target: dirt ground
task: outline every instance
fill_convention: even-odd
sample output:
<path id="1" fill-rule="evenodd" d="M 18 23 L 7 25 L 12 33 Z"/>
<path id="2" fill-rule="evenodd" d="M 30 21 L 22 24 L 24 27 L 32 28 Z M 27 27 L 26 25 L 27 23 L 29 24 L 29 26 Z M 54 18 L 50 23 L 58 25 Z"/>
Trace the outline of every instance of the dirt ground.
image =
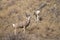
<path id="1" fill-rule="evenodd" d="M 20 22 L 21 20 L 21 22 L 26 20 L 25 12 L 26 13 L 27 13 L 31 15 L 30 23 L 29 24 L 26 28 L 26 32 L 25 30 L 26 33 L 22 36 L 26 35 L 25 36 L 24 38 L 26 38 L 25 37 L 29 39 L 25 39 L 21 38 L 23 39 L 19 39 L 21 40 L 60 40 L 60 0 L 0 0 L 0 40 L 8 40 L 3 38 L 5 37 L 2 37 L 8 34 L 13 34 L 14 30 L 13 26 L 11 25 L 14 23 Z M 40 11 L 40 15 L 39 13 L 40 19 L 37 23 L 36 20 L 36 16 L 34 14 L 37 9 L 41 10 Z M 19 34 L 23 32 L 23 28 L 18 28 L 17 31 L 18 35 Z M 18 38 L 16 39 L 14 39 L 15 40 L 17 40 L 18 39 L 19 40 Z M 45 6 L 42 6 L 43 5 Z M 13 39 L 11 39 L 12 40 Z"/>

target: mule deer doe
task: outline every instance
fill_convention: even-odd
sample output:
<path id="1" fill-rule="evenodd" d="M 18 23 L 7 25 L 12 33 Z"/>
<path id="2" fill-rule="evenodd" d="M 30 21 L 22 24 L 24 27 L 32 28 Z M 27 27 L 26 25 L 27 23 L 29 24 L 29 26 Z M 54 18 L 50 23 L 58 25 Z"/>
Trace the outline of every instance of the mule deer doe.
<path id="1" fill-rule="evenodd" d="M 17 30 L 15 29 L 20 28 L 22 27 L 24 31 L 23 31 L 25 34 L 25 28 L 29 25 L 30 21 L 30 17 L 31 19 L 30 14 L 26 14 L 26 21 L 24 21 L 13 24 L 14 29 L 14 33 L 16 36 Z"/>

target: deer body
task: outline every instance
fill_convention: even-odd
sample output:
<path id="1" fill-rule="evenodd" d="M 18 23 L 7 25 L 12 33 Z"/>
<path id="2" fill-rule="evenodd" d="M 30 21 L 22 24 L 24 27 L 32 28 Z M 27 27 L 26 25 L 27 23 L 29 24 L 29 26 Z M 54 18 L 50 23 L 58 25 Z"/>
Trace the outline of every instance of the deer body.
<path id="1" fill-rule="evenodd" d="M 16 26 L 13 27 L 20 28 L 21 28 L 28 25 L 30 22 L 30 20 L 25 20 L 27 21 L 23 21 L 18 23 L 12 24 Z"/>
<path id="2" fill-rule="evenodd" d="M 14 30 L 14 32 L 15 36 L 17 31 L 15 30 L 18 28 L 23 28 L 25 34 L 25 28 L 29 25 L 30 21 L 30 17 L 29 15 L 26 19 L 26 21 L 24 21 L 13 24 Z"/>

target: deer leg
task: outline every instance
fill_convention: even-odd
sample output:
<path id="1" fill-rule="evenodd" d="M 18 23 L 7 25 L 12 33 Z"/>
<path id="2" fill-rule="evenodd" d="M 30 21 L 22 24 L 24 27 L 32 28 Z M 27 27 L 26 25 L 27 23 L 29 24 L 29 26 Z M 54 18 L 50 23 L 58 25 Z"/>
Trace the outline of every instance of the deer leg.
<path id="1" fill-rule="evenodd" d="M 17 35 L 17 31 L 16 26 L 14 30 L 14 35 Z"/>
<path id="2" fill-rule="evenodd" d="M 23 32 L 24 34 L 25 32 L 25 27 L 24 25 Z"/>

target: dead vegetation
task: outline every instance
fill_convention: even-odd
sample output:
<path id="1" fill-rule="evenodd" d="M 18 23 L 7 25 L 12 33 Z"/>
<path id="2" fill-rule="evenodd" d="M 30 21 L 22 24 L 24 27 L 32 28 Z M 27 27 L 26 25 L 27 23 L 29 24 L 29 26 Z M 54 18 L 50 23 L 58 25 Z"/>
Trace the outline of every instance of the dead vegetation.
<path id="1" fill-rule="evenodd" d="M 0 0 L 0 40 L 60 40 L 60 3 L 59 5 L 60 1 L 60 0 Z M 19 24 L 21 20 L 21 22 L 26 20 L 26 15 L 25 14 L 27 10 L 28 14 L 31 14 L 31 19 L 29 24 L 28 27 L 25 28 L 26 32 L 25 34 L 23 33 L 21 32 L 23 32 L 22 28 L 18 28 L 17 30 L 18 34 L 16 35 L 10 33 L 13 33 L 14 29 L 12 25 L 14 23 L 18 23 L 19 21 Z M 38 18 L 35 13 L 35 16 L 34 14 L 36 10 L 39 10 L 40 12 L 38 16 L 40 17 Z M 36 24 L 36 19 L 39 20 Z"/>

